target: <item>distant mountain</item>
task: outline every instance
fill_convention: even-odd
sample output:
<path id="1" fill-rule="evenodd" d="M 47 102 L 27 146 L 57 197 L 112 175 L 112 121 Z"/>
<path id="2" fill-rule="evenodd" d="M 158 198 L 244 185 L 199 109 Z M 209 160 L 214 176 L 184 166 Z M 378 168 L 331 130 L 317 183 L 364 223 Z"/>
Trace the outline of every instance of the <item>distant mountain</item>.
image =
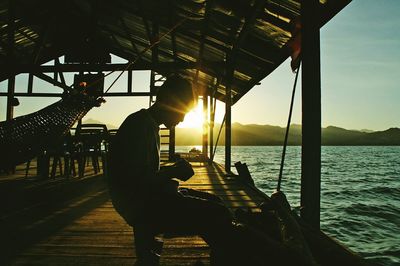
<path id="1" fill-rule="evenodd" d="M 366 132 L 355 130 L 349 130 L 333 126 L 322 128 L 322 145 L 400 145 L 400 128 L 393 128 L 383 131 L 376 131 Z M 232 126 L 232 145 L 282 145 L 285 133 L 285 128 L 268 125 L 258 125 L 254 124 L 244 125 L 235 122 Z M 187 128 L 176 128 L 176 145 L 201 145 L 201 132 L 199 129 Z M 292 124 L 290 128 L 290 133 L 288 139 L 288 145 L 301 145 L 301 125 Z M 225 133 L 223 128 L 220 135 L 219 144 L 224 145 L 225 141 Z M 220 125 L 216 125 L 214 129 L 214 143 L 217 137 Z"/>
<path id="2" fill-rule="evenodd" d="M 362 129 L 358 131 L 368 133 L 371 133 L 375 131 L 367 129 Z"/>
<path id="3" fill-rule="evenodd" d="M 86 119 L 81 122 L 84 124 L 104 124 L 103 122 L 90 118 Z M 106 124 L 108 130 L 109 129 L 114 129 L 119 128 L 111 124 Z"/>

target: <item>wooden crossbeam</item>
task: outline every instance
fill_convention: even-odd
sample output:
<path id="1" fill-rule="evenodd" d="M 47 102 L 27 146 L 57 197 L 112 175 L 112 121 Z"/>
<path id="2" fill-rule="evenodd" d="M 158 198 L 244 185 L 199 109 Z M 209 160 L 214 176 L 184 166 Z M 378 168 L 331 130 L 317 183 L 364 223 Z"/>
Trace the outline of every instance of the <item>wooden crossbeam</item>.
<path id="1" fill-rule="evenodd" d="M 16 97 L 61 97 L 65 94 L 61 93 L 52 93 L 28 92 L 15 92 L 14 95 Z M 152 96 L 150 92 L 108 92 L 104 94 L 101 96 L 108 97 L 112 97 L 133 96 Z M 8 96 L 9 95 L 5 92 L 0 92 L 0 97 Z"/>
<path id="2" fill-rule="evenodd" d="M 17 72 L 22 73 L 39 72 L 43 73 L 64 72 L 77 72 L 86 71 L 90 72 L 109 71 L 137 70 L 166 69 L 195 69 L 197 65 L 196 62 L 187 62 L 181 61 L 179 62 L 162 62 L 154 64 L 147 62 L 137 62 L 136 64 L 132 65 L 127 68 L 127 64 L 70 64 L 48 65 L 21 64 L 16 64 L 14 65 Z M 221 67 L 225 62 L 205 62 L 210 69 Z"/>
<path id="3" fill-rule="evenodd" d="M 65 84 L 58 81 L 57 80 L 50 77 L 44 74 L 39 72 L 32 73 L 37 77 L 54 85 L 55 86 L 62 88 L 64 91 L 68 91 L 72 89 Z"/>

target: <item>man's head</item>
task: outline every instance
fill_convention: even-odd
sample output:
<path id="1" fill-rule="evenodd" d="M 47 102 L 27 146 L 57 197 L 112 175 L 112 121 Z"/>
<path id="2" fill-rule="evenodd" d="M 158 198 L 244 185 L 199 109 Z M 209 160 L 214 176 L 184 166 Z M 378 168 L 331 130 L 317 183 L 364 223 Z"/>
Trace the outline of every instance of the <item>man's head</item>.
<path id="1" fill-rule="evenodd" d="M 193 91 L 191 82 L 179 75 L 170 75 L 164 83 L 160 88 L 157 94 L 156 104 L 161 112 L 159 114 L 160 122 L 164 124 L 166 127 L 170 128 L 174 126 L 183 121 L 185 114 L 189 112 L 194 106 L 196 101 L 196 98 Z"/>

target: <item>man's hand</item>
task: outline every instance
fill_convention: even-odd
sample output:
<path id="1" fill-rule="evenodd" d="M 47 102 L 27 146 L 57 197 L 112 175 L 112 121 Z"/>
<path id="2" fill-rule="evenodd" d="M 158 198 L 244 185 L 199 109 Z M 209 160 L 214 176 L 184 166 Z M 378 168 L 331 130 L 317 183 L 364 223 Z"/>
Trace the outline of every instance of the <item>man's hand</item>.
<path id="1" fill-rule="evenodd" d="M 183 159 L 182 159 L 178 161 L 173 165 L 175 175 L 174 177 L 180 180 L 185 181 L 186 181 L 191 178 L 194 174 L 194 172 L 190 163 L 187 161 Z"/>

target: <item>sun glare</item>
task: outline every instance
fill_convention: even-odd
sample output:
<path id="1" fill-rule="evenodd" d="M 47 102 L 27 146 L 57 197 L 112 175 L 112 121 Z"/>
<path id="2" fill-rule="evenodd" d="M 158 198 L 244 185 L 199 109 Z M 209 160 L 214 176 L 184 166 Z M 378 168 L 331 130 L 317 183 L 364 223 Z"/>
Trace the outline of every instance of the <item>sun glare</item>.
<path id="1" fill-rule="evenodd" d="M 179 124 L 178 127 L 187 128 L 197 128 L 201 129 L 202 128 L 204 119 L 203 114 L 202 105 L 202 101 L 198 101 L 198 105 L 194 108 L 187 114 L 186 115 L 184 121 Z"/>

